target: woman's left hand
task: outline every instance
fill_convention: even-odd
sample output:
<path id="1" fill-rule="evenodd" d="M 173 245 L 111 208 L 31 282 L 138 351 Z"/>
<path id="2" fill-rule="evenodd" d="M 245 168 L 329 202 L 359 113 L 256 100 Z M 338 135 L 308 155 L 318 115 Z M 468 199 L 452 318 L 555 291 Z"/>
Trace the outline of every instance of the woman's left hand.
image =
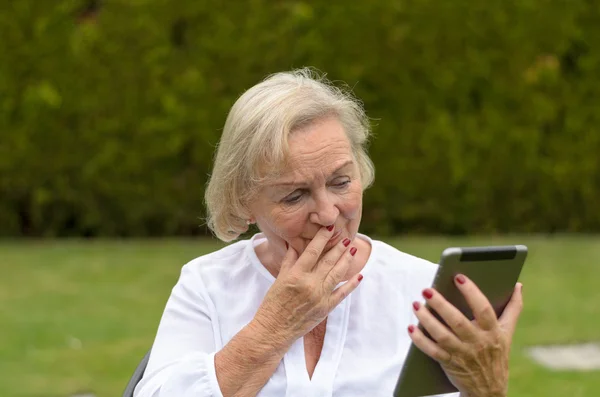
<path id="1" fill-rule="evenodd" d="M 413 343 L 425 353 L 440 363 L 449 379 L 461 393 L 461 397 L 506 397 L 508 388 L 509 356 L 512 339 L 522 307 L 522 284 L 517 284 L 510 301 L 499 318 L 488 300 L 474 283 L 465 276 L 457 275 L 454 282 L 465 298 L 474 315 L 474 320 L 470 321 L 438 292 L 428 288 L 422 292 L 429 306 L 449 325 L 446 326 L 433 316 L 427 307 L 414 303 L 413 308 L 420 323 L 434 340 L 429 339 L 418 327 L 410 325 L 409 332 Z"/>

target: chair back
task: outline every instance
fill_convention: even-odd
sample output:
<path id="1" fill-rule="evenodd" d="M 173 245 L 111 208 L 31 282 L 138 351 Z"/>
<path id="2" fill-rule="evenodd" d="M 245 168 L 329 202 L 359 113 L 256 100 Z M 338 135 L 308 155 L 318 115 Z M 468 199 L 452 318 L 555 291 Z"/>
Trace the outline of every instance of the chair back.
<path id="1" fill-rule="evenodd" d="M 149 359 L 151 350 L 149 350 L 142 359 L 136 368 L 127 385 L 123 393 L 123 397 L 133 397 L 133 395 L 135 388 L 143 376 Z"/>

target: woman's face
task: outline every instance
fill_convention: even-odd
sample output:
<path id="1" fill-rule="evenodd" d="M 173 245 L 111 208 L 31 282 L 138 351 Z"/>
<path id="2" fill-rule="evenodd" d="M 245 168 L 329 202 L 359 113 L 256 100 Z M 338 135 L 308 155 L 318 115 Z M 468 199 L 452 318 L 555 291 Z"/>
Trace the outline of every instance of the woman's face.
<path id="1" fill-rule="evenodd" d="M 268 239 L 270 251 L 285 252 L 285 242 L 289 243 L 300 255 L 321 227 L 331 225 L 335 226 L 332 238 L 324 249 L 328 250 L 344 238 L 353 239 L 358 230 L 362 211 L 362 188 L 358 166 L 353 156 L 350 144 L 340 122 L 334 117 L 327 117 L 292 133 L 289 138 L 290 156 L 284 169 L 279 170 L 278 176 L 267 183 L 260 190 L 256 198 L 250 205 L 252 215 L 260 229 Z"/>

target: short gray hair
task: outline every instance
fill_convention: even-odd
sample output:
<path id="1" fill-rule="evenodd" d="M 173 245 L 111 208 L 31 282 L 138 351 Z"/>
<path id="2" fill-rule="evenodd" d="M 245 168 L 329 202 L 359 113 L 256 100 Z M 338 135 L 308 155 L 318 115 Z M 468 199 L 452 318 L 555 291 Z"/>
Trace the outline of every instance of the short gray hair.
<path id="1" fill-rule="evenodd" d="M 363 189 L 369 187 L 374 179 L 374 166 L 367 153 L 366 145 L 371 132 L 369 120 L 360 101 L 352 95 L 349 89 L 336 87 L 322 75 L 310 68 L 304 68 L 286 72 L 274 73 L 248 90 L 236 101 L 229 112 L 217 150 L 212 173 L 205 192 L 207 211 L 207 225 L 220 240 L 228 242 L 236 239 L 249 228 L 246 220 L 250 218 L 248 204 L 264 179 L 265 169 L 276 169 L 286 158 L 288 152 L 287 139 L 290 133 L 327 116 L 335 116 L 341 123 L 350 142 L 354 156 L 358 164 Z"/>

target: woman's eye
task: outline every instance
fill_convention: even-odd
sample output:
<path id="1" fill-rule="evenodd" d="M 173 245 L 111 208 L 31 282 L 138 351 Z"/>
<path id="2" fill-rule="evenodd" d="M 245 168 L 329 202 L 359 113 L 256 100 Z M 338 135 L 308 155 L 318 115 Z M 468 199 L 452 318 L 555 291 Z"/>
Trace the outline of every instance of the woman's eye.
<path id="1" fill-rule="evenodd" d="M 302 192 L 295 192 L 290 195 L 286 197 L 285 197 L 283 201 L 288 204 L 292 204 L 298 202 L 301 198 L 303 194 Z"/>
<path id="2" fill-rule="evenodd" d="M 349 178 L 341 178 L 341 179 L 333 181 L 332 185 L 336 187 L 344 187 L 348 185 L 351 181 Z"/>

